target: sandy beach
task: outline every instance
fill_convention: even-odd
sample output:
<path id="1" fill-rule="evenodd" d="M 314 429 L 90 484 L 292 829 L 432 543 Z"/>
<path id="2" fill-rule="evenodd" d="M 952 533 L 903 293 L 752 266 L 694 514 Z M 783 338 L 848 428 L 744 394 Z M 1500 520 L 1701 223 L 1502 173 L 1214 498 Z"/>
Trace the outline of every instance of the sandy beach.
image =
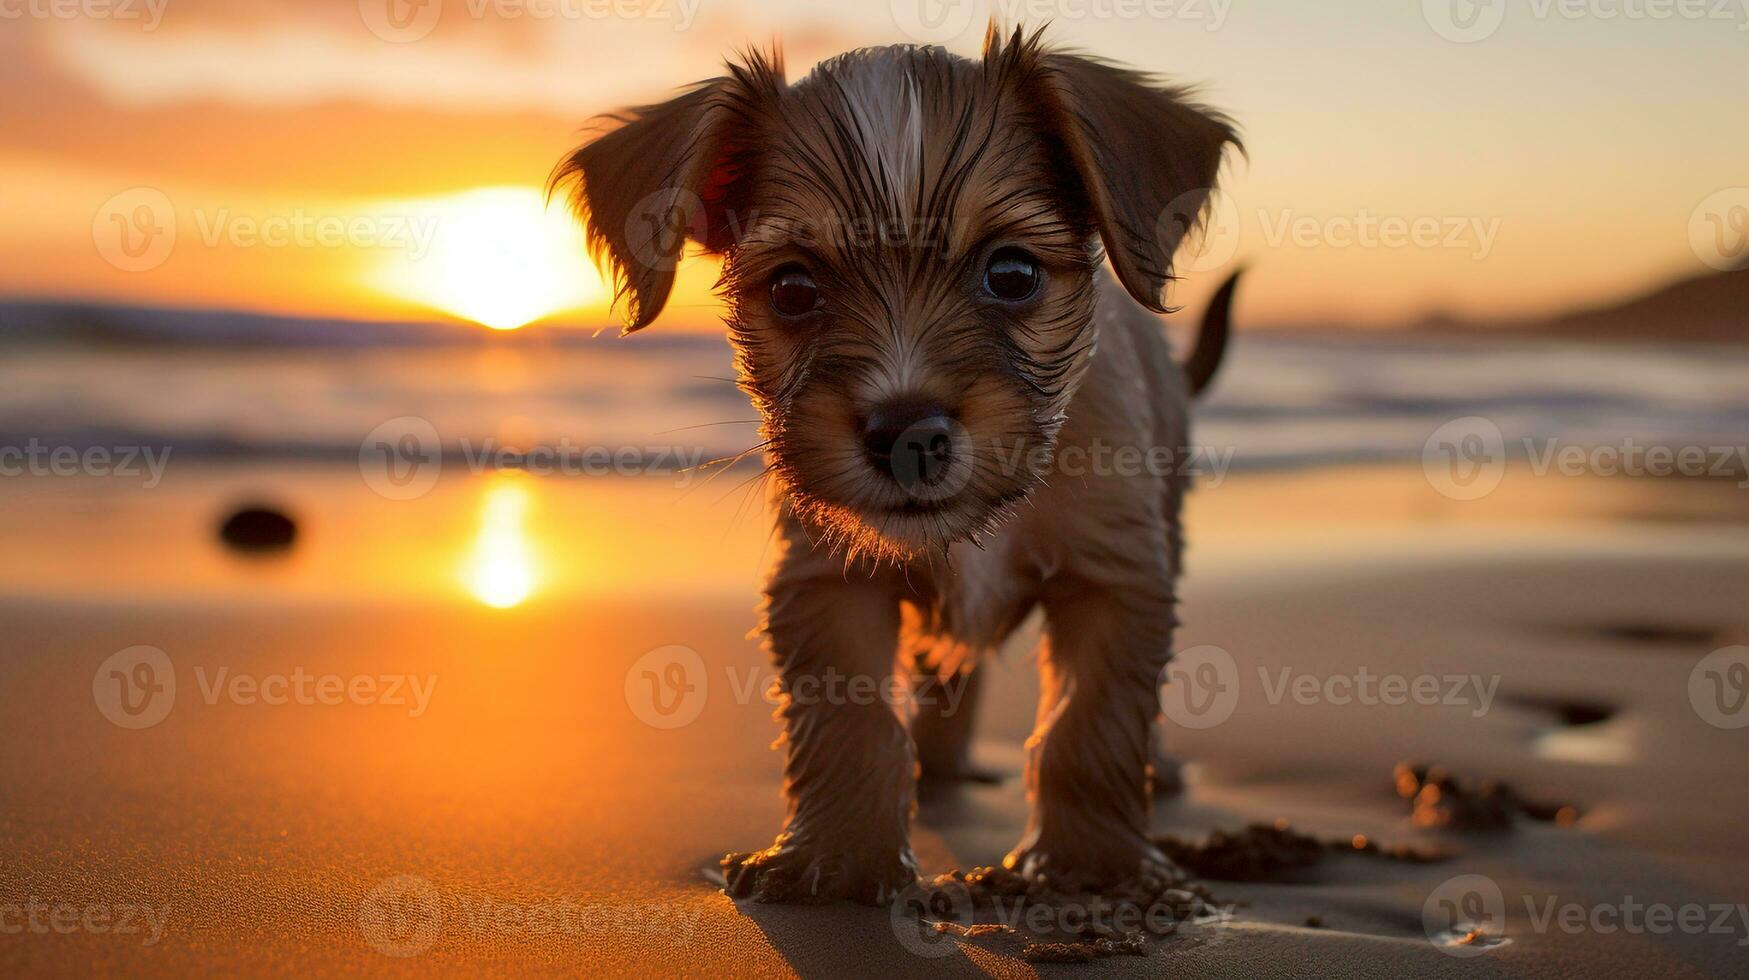
<path id="1" fill-rule="evenodd" d="M 1497 494 L 1468 504 L 1431 494 L 1419 468 L 1365 467 L 1237 476 L 1194 494 L 1182 649 L 1225 652 L 1234 693 L 1194 726 L 1168 724 L 1169 751 L 1188 761 L 1185 793 L 1159 800 L 1156 828 L 1187 839 L 1279 819 L 1310 835 L 1450 850 L 1450 860 L 1421 864 L 1342 854 L 1254 881 L 1204 883 L 1228 911 L 1095 966 L 1029 963 L 1011 937 L 936 937 L 881 909 L 731 903 L 709 879 L 722 852 L 766 845 L 783 816 L 762 654 L 748 638 L 766 518 L 722 491 L 684 492 L 658 481 L 454 480 L 416 503 L 382 501 L 345 468 L 235 471 L 178 470 L 152 495 L 87 481 L 9 483 L 7 512 L 25 514 L 0 568 L 5 684 L 0 686 L 0 927 L 0 963 L 7 974 L 540 974 L 845 976 L 1030 975 L 1726 976 L 1749 963 L 1746 739 L 1689 687 L 1702 656 L 1749 640 L 1749 533 L 1742 493 L 1726 482 L 1508 476 Z M 1027 648 L 991 666 L 975 757 L 1009 778 L 930 794 L 912 836 L 927 875 L 996 862 L 1023 828 L 1021 757 L 1036 690 Z M 1493 831 L 1416 826 L 1391 777 L 1404 759 L 1509 782 L 1526 799 L 1574 807 L 1572 825 L 1526 819 Z M 302 518 L 298 547 L 280 558 L 237 558 L 218 547 L 203 517 L 261 486 L 278 487 Z M 175 688 L 132 716 L 104 688 L 111 657 L 144 644 L 168 658 Z M 1484 911 L 1497 928 L 1475 949 L 1430 931 L 1424 911 L 1476 882 Z M 640 665 L 674 662 L 676 646 L 698 684 L 676 702 L 640 687 Z"/>
<path id="2" fill-rule="evenodd" d="M 939 977 L 1749 978 L 1749 87 L 1749 0 L 1441 0 L 1322 9 L 1296 0 L 733 0 L 0 0 L 0 612 L 0 977 Z M 917 559 L 865 586 L 808 546 Z M 759 602 L 768 578 L 782 680 L 762 647 Z M 898 717 L 910 724 L 919 785 L 912 814 Z M 891 906 L 772 901 L 845 894 L 880 902 Z"/>

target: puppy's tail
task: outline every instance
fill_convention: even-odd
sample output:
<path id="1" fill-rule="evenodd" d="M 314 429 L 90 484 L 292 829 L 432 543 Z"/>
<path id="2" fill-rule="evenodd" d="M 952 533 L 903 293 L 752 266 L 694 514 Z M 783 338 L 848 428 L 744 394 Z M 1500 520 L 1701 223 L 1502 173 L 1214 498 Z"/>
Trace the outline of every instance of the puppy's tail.
<path id="1" fill-rule="evenodd" d="M 1184 367 L 1192 396 L 1200 395 L 1211 383 L 1221 364 L 1228 342 L 1231 304 L 1243 269 L 1234 272 L 1221 286 L 1211 299 L 1202 319 L 1194 347 Z"/>

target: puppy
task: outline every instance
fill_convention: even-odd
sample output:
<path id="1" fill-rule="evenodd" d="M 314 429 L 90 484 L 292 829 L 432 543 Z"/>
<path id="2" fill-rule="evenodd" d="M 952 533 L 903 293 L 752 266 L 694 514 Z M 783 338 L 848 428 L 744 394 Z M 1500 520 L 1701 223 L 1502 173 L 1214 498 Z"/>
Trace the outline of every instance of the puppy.
<path id="1" fill-rule="evenodd" d="M 1141 75 L 992 28 L 975 62 L 932 47 L 896 46 L 847 52 L 787 85 L 778 55 L 753 54 L 669 101 L 614 114 L 605 131 L 561 160 L 553 185 L 568 185 L 595 256 L 613 269 L 635 331 L 661 312 L 686 238 L 724 259 L 720 283 L 741 384 L 759 411 L 775 490 L 780 552 L 765 588 L 762 629 L 784 691 L 787 819 L 773 846 L 724 858 L 729 893 L 775 901 L 844 898 L 884 905 L 919 875 L 908 841 L 918 757 L 904 718 L 880 698 L 817 695 L 903 680 L 914 666 L 951 673 L 977 662 L 1042 605 L 1050 637 L 1027 771 L 1029 826 L 1004 863 L 1067 891 L 1098 891 L 1181 877 L 1148 839 L 1150 733 L 1175 625 L 1175 579 L 1180 568 L 1182 468 L 1100 465 L 1099 460 L 1187 448 L 1190 397 L 1218 363 L 1231 282 L 1212 307 L 1191 377 L 1173 361 L 1158 319 L 1175 249 L 1201 213 L 1235 129 L 1224 117 Z"/>

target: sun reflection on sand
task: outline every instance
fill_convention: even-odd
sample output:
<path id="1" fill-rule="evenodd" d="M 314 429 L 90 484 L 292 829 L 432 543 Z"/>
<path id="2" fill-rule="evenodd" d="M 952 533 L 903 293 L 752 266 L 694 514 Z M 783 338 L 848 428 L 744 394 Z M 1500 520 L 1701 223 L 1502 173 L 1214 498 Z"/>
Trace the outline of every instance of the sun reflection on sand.
<path id="1" fill-rule="evenodd" d="M 530 488 L 520 474 L 500 473 L 482 496 L 479 528 L 463 571 L 467 590 L 484 605 L 500 609 L 507 609 L 522 604 L 535 590 L 538 578 L 538 564 L 531 545 L 527 526 L 532 498 Z"/>

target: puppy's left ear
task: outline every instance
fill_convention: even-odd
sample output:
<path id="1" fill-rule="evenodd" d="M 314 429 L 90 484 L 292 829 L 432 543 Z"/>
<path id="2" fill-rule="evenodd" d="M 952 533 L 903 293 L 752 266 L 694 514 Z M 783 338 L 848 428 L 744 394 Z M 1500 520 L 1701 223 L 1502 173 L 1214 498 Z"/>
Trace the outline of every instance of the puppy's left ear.
<path id="1" fill-rule="evenodd" d="M 1027 38 L 1017 31 L 1006 43 L 993 29 L 986 41 L 985 64 L 995 63 L 1016 71 L 1081 186 L 1115 272 L 1130 295 L 1147 308 L 1163 313 L 1162 292 L 1171 275 L 1173 253 L 1200 219 L 1216 182 L 1226 145 L 1242 149 L 1234 127 L 1226 117 L 1193 101 L 1185 90 L 1161 86 L 1147 76 L 1094 59 L 1043 47 L 1036 33 Z"/>

